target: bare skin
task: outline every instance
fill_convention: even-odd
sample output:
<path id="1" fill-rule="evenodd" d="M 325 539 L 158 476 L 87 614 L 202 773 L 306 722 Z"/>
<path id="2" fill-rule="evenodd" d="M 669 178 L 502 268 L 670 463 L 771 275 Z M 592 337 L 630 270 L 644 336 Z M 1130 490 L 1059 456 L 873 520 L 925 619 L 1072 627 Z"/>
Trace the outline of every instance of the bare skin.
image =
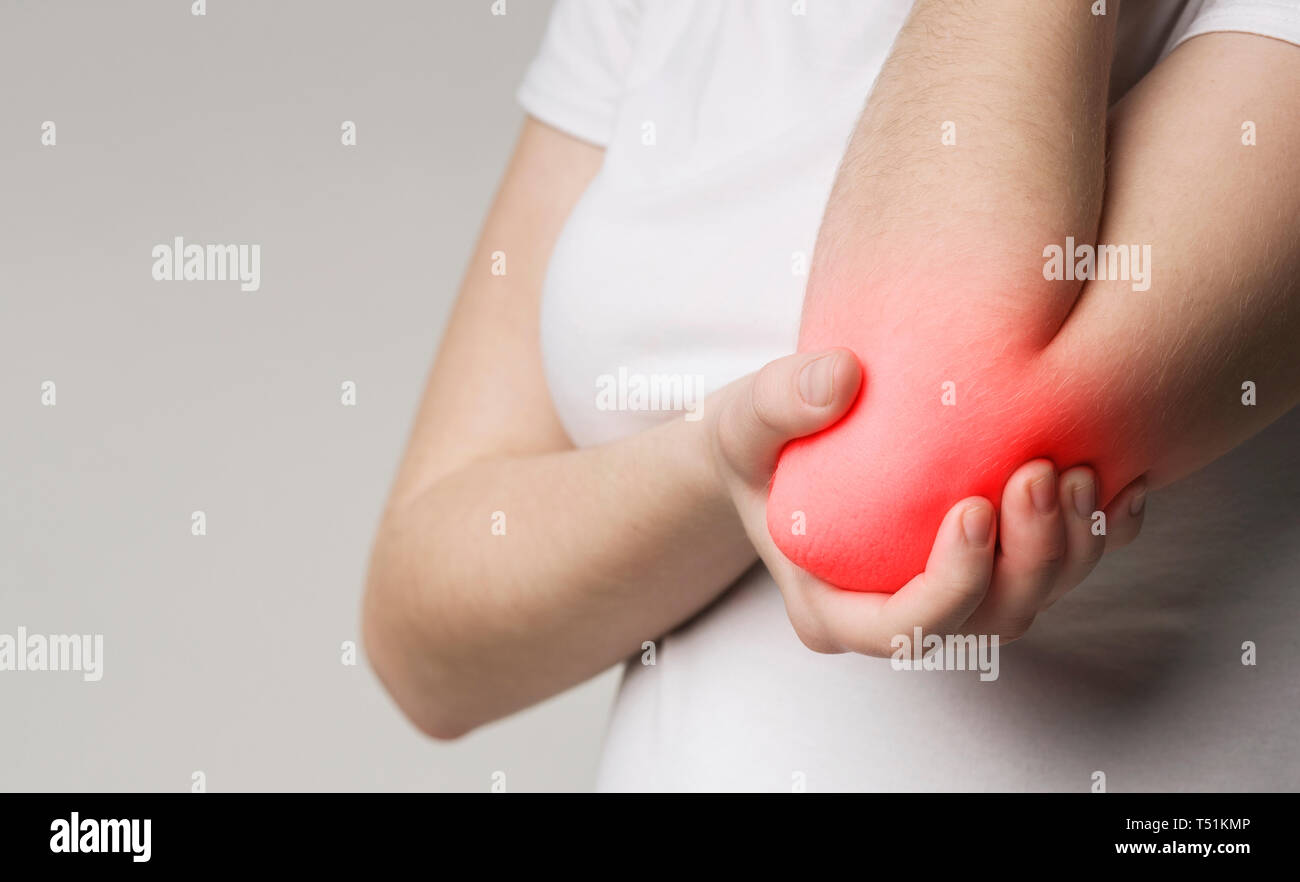
<path id="1" fill-rule="evenodd" d="M 1145 485 L 1129 487 L 1108 509 L 1109 536 L 1093 537 L 1069 501 L 1093 484 L 1088 468 L 1029 462 L 1006 485 L 998 524 L 987 499 L 958 502 L 940 529 L 926 571 L 896 596 L 847 595 L 795 568 L 770 546 L 763 511 L 767 482 L 782 445 L 833 423 L 848 408 L 862 380 L 847 354 L 807 353 L 780 359 L 712 395 L 699 422 L 677 419 L 606 445 L 573 450 L 562 430 L 544 385 L 538 343 L 538 302 L 547 258 L 568 213 L 599 167 L 602 151 L 529 120 L 489 215 L 438 355 L 374 547 L 364 606 L 364 635 L 375 668 L 407 716 L 430 736 L 452 738 L 587 679 L 699 612 L 761 556 L 782 589 L 795 631 L 814 650 L 887 653 L 889 636 L 913 630 L 951 634 L 966 626 L 1014 639 L 1041 608 L 1084 579 L 1104 550 L 1130 542 L 1140 527 Z M 1300 100 L 1300 50 L 1265 38 L 1211 34 L 1188 41 L 1126 98 L 1112 118 L 1109 172 L 1095 208 L 1100 229 L 1115 241 L 1151 241 L 1183 258 L 1184 271 L 1158 280 L 1145 306 L 1131 298 L 1116 311 L 1086 290 L 1064 329 L 1066 343 L 1094 346 L 1120 321 L 1147 322 L 1154 332 L 1140 356 L 1173 394 L 1195 401 L 1195 388 L 1252 371 L 1272 391 L 1268 404 L 1228 422 L 1211 409 L 1190 407 L 1188 439 L 1158 466 L 1161 484 L 1207 462 L 1286 411 L 1300 394 L 1300 373 L 1285 347 L 1296 338 L 1294 279 L 1300 252 L 1284 219 L 1300 216 L 1296 181 L 1282 176 L 1297 165 L 1300 123 L 1284 112 Z M 1249 172 L 1235 164 L 1236 138 L 1211 138 L 1212 126 L 1235 114 L 1272 132 Z M 1179 162 L 1226 171 L 1186 188 L 1164 174 L 1173 144 Z M 1220 217 L 1216 247 L 1203 247 L 1196 218 Z M 509 276 L 491 276 L 489 255 L 500 248 L 512 256 Z M 491 535 L 493 511 L 508 512 L 508 536 Z M 1042 83 L 1045 104 L 1060 102 L 1059 83 Z M 832 226 L 823 236 L 857 236 L 853 228 Z M 989 84 L 956 78 L 953 87 Z"/>

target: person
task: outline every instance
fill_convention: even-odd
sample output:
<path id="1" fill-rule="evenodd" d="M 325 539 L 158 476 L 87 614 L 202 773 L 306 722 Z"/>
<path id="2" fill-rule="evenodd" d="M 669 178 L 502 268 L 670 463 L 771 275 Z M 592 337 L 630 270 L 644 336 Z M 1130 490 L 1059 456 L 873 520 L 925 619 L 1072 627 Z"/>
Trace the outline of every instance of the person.
<path id="1" fill-rule="evenodd" d="M 362 614 L 367 651 L 381 679 L 412 722 L 434 738 L 454 738 L 627 661 L 599 766 L 604 790 L 1273 790 L 1300 786 L 1300 647 L 1293 638 L 1300 608 L 1300 415 L 1299 288 L 1300 3 L 1278 0 L 1049 4 L 988 0 L 807 2 L 560 0 L 518 95 L 528 117 L 481 234 L 431 373 L 374 547 Z M 1089 529 L 1098 479 L 1089 462 L 1028 461 L 1007 481 L 1001 500 L 961 499 L 940 526 L 925 571 L 895 596 L 840 591 L 794 566 L 774 547 L 763 518 L 767 487 L 784 445 L 833 425 L 880 375 L 869 356 L 839 348 L 796 352 L 803 303 L 848 276 L 875 305 L 880 274 L 947 279 L 972 254 L 988 257 L 960 296 L 937 284 L 909 289 L 922 323 L 958 336 L 968 323 L 925 319 L 944 310 L 999 323 L 1003 336 L 1053 329 L 1071 368 L 1060 389 L 1099 389 L 1096 412 L 1119 415 L 1114 445 L 1155 437 L 1148 470 L 1109 504 L 1104 537 Z M 1040 289 L 1043 246 L 1079 229 L 1103 241 L 1151 244 L 1150 287 L 1082 280 L 1063 304 Z M 923 632 L 1000 635 L 998 676 L 901 669 L 889 659 L 895 636 Z M 627 392 L 655 384 L 709 395 L 671 403 Z M 934 345 L 1003 346 L 986 335 Z M 1158 510 L 1144 527 L 1149 490 Z"/>

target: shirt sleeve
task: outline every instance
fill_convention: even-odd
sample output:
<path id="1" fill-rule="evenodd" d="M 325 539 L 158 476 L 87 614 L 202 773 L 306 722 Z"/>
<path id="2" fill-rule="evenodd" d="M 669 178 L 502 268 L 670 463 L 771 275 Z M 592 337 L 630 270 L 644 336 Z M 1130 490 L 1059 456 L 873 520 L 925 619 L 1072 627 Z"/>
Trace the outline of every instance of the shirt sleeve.
<path id="1" fill-rule="evenodd" d="M 1270 37 L 1300 45 L 1300 0 L 1204 0 L 1186 28 L 1175 34 L 1168 48 L 1171 50 L 1191 37 L 1207 33 L 1224 31 L 1248 33 Z"/>
<path id="2" fill-rule="evenodd" d="M 562 131 L 599 146 L 606 146 L 610 138 L 631 57 L 639 13 L 635 0 L 556 0 L 539 51 L 527 71 L 517 93 L 517 100 L 530 115 Z"/>

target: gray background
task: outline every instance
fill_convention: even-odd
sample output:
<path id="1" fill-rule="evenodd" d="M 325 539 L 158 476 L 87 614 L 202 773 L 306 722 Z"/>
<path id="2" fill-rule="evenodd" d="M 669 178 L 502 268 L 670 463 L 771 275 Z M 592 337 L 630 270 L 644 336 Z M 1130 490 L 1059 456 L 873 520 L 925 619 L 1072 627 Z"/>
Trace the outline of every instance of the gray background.
<path id="1" fill-rule="evenodd" d="M 358 608 L 368 546 L 424 379 L 474 238 L 522 117 L 512 95 L 541 36 L 550 2 L 509 0 L 507 16 L 493 17 L 488 0 L 358 2 L 209 0 L 206 17 L 191 16 L 189 0 L 121 2 L 0 2 L 0 8 L 0 529 L 0 633 L 103 633 L 104 680 L 88 684 L 76 673 L 0 672 L 0 790 L 189 790 L 192 771 L 203 770 L 210 791 L 303 789 L 486 790 L 499 769 L 511 790 L 589 789 L 617 672 L 451 745 L 427 741 L 405 722 L 365 665 L 343 666 L 340 643 L 358 639 Z M 244 294 L 236 282 L 154 282 L 150 249 L 179 235 L 195 243 L 256 243 L 262 246 L 262 290 Z M 358 146 L 340 145 L 341 121 L 357 122 Z M 190 512 L 206 511 L 208 535 L 190 535 Z M 339 403 L 344 379 L 358 385 L 357 407 Z M 58 406 L 40 405 L 44 380 L 57 382 Z M 57 147 L 39 143 L 44 120 L 57 123 Z"/>

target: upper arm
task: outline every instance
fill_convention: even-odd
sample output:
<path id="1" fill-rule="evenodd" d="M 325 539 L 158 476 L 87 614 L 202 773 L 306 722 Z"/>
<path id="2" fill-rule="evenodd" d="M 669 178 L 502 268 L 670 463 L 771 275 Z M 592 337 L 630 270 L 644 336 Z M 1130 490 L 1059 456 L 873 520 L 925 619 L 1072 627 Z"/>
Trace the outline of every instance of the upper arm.
<path id="1" fill-rule="evenodd" d="M 528 117 L 485 222 L 431 371 L 392 494 L 391 504 L 400 504 L 451 472 L 477 459 L 561 450 L 571 446 L 552 405 L 543 374 L 539 338 L 539 308 L 542 283 L 553 246 L 573 206 L 599 168 L 604 151 Z M 493 274 L 494 262 L 499 272 L 503 257 L 505 273 Z"/>
<path id="2" fill-rule="evenodd" d="M 1052 347 L 1060 365 L 1087 365 L 1110 399 L 1122 400 L 1149 425 L 1132 425 L 1135 434 L 1154 436 L 1153 484 L 1168 483 L 1210 461 L 1281 415 L 1300 398 L 1300 226 L 1300 112 L 1300 47 L 1261 36 L 1213 32 L 1187 41 L 1145 77 L 1113 111 L 1099 243 L 1151 245 L 1150 290 L 1134 290 L 1131 281 L 1088 281 Z M 1256 383 L 1258 405 L 1242 407 L 1242 383 Z M 1255 144 L 1242 143 L 1246 123 L 1254 128 Z"/>

